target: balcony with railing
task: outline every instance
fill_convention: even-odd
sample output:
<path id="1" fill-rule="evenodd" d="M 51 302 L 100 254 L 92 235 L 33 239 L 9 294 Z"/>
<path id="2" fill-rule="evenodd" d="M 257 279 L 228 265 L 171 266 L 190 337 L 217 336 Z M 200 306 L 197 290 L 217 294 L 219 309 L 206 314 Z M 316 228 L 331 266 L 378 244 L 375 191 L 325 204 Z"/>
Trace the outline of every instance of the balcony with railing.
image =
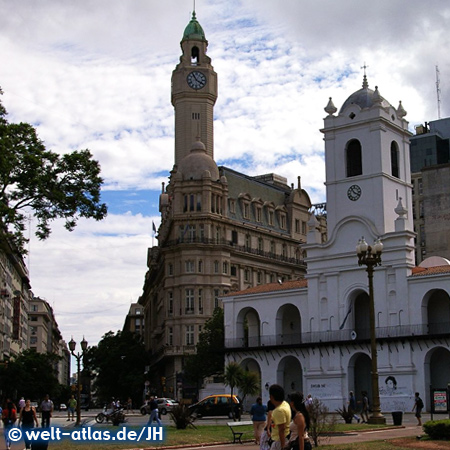
<path id="1" fill-rule="evenodd" d="M 256 248 L 251 247 L 244 245 L 239 245 L 229 240 L 221 239 L 213 239 L 202 237 L 190 237 L 186 236 L 175 240 L 169 240 L 164 243 L 163 247 L 170 247 L 178 245 L 200 244 L 211 245 L 219 245 L 228 247 L 234 251 L 242 253 L 254 255 L 290 264 L 301 265 L 305 265 L 304 260 L 285 256 L 281 254 L 277 254 L 273 252 L 269 252 Z"/>
<path id="2" fill-rule="evenodd" d="M 316 332 L 295 333 L 242 337 L 244 338 L 225 339 L 225 348 L 230 349 L 255 348 L 262 347 L 291 347 L 296 346 L 305 347 L 313 345 L 326 345 L 349 341 L 357 342 L 370 341 L 370 329 L 360 329 L 356 331 L 347 330 L 335 330 Z M 450 336 L 450 323 L 443 323 L 405 325 L 375 328 L 377 340 L 391 340 L 401 338 L 430 338 L 444 336 Z"/>

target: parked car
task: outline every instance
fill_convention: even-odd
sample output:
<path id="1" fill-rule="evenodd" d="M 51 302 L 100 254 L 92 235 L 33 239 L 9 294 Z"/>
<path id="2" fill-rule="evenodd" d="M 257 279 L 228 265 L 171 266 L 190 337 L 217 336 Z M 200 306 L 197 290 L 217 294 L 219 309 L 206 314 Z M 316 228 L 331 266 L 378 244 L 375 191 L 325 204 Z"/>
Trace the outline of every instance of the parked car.
<path id="1" fill-rule="evenodd" d="M 156 400 L 158 407 L 159 415 L 164 415 L 166 414 L 172 410 L 174 406 L 178 406 L 179 404 L 177 401 L 169 398 L 156 398 Z M 150 414 L 150 407 L 148 403 L 147 403 L 143 405 L 142 405 L 140 409 L 141 414 L 143 415 Z"/>
<path id="2" fill-rule="evenodd" d="M 61 403 L 59 407 L 59 410 L 62 411 L 66 411 L 67 409 L 67 408 L 66 404 L 62 403 Z"/>
<path id="3" fill-rule="evenodd" d="M 190 406 L 189 409 L 192 415 L 198 417 L 198 418 L 206 416 L 226 416 L 232 419 L 234 410 L 235 418 L 239 419 L 242 413 L 242 403 L 238 396 L 234 395 L 232 399 L 230 394 L 222 394 L 220 395 L 212 395 L 205 398 L 195 404 Z"/>
<path id="4" fill-rule="evenodd" d="M 168 398 L 157 398 L 156 401 L 157 401 L 159 413 L 162 415 L 165 415 L 173 409 L 173 407 L 178 406 L 179 404 L 176 400 Z"/>

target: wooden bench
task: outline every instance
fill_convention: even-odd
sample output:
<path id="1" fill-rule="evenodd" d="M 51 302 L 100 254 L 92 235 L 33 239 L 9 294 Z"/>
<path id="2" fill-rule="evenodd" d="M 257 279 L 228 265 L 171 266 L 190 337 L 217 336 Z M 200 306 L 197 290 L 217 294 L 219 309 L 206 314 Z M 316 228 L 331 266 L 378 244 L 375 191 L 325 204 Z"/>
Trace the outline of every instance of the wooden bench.
<path id="1" fill-rule="evenodd" d="M 239 430 L 239 427 L 253 425 L 253 421 L 239 421 L 235 422 L 227 422 L 227 424 L 230 428 L 233 434 L 233 445 L 237 442 L 243 444 L 242 440 L 241 439 L 244 434 L 249 433 L 251 432 L 253 435 L 253 429 L 251 430 Z"/>

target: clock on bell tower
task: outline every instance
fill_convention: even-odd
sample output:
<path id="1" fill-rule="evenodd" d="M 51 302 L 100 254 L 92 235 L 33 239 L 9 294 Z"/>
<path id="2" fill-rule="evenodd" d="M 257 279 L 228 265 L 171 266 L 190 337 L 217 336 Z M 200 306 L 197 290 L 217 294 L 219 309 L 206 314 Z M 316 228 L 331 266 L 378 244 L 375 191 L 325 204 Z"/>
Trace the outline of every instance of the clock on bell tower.
<path id="1" fill-rule="evenodd" d="M 191 20 L 185 29 L 181 43 L 182 53 L 178 64 L 172 74 L 172 89 L 171 100 L 175 110 L 175 164 L 177 165 L 183 158 L 189 154 L 193 143 L 200 137 L 200 141 L 205 144 L 207 154 L 214 158 L 213 121 L 213 110 L 217 97 L 217 76 L 211 64 L 211 60 L 206 54 L 208 42 L 205 37 L 205 33 L 196 18 L 195 10 Z"/>

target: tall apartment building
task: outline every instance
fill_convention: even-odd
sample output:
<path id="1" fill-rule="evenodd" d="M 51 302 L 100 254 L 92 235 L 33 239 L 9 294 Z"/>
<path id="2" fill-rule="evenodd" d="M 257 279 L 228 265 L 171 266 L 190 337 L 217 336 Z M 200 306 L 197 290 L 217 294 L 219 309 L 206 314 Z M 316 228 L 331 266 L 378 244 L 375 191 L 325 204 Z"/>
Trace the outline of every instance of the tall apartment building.
<path id="1" fill-rule="evenodd" d="M 16 251 L 10 243 L 4 240 L 0 239 L 0 360 L 5 361 L 16 355 L 28 347 L 28 305 L 31 294 L 28 270 L 22 258 Z"/>
<path id="2" fill-rule="evenodd" d="M 160 198 L 161 224 L 158 231 L 158 245 L 148 250 L 148 269 L 139 303 L 145 307 L 145 342 L 152 355 L 150 372 L 154 378 L 150 381 L 155 389 L 167 389 L 169 393 L 177 392 L 177 374 L 182 373 L 185 356 L 192 354 L 205 321 L 212 316 L 214 308 L 222 306 L 219 298 L 227 293 L 270 282 L 303 278 L 305 271 L 304 254 L 300 244 L 306 241 L 307 227 L 311 202 L 307 193 L 301 187 L 299 176 L 297 186 L 288 186 L 286 178 L 275 174 L 249 176 L 226 167 L 218 167 L 214 159 L 213 110 L 218 94 L 217 75 L 206 52 L 208 43 L 194 12 L 192 19 L 185 29 L 181 43 L 182 55 L 172 75 L 172 102 L 175 112 L 175 161 L 167 186 L 163 186 Z M 316 223 L 321 233 L 325 234 L 324 226 Z"/>
<path id="3" fill-rule="evenodd" d="M 29 315 L 28 319 L 29 327 L 29 348 L 41 353 L 52 353 L 58 355 L 62 358 L 55 367 L 59 380 L 61 384 L 68 384 L 70 372 L 70 353 L 64 340 L 62 340 L 62 336 L 55 318 L 52 308 L 47 301 L 37 297 L 33 297 L 30 301 L 29 306 Z"/>
<path id="4" fill-rule="evenodd" d="M 124 321 L 123 330 L 125 332 L 130 332 L 142 336 L 144 335 L 144 310 L 143 306 L 137 303 L 131 303 L 129 311 Z"/>
<path id="5" fill-rule="evenodd" d="M 411 177 L 413 185 L 413 199 L 414 229 L 417 234 L 416 243 L 416 260 L 419 265 L 425 258 L 433 256 L 440 256 L 450 259 L 450 117 L 426 123 L 416 127 L 416 133 L 410 140 Z"/>

